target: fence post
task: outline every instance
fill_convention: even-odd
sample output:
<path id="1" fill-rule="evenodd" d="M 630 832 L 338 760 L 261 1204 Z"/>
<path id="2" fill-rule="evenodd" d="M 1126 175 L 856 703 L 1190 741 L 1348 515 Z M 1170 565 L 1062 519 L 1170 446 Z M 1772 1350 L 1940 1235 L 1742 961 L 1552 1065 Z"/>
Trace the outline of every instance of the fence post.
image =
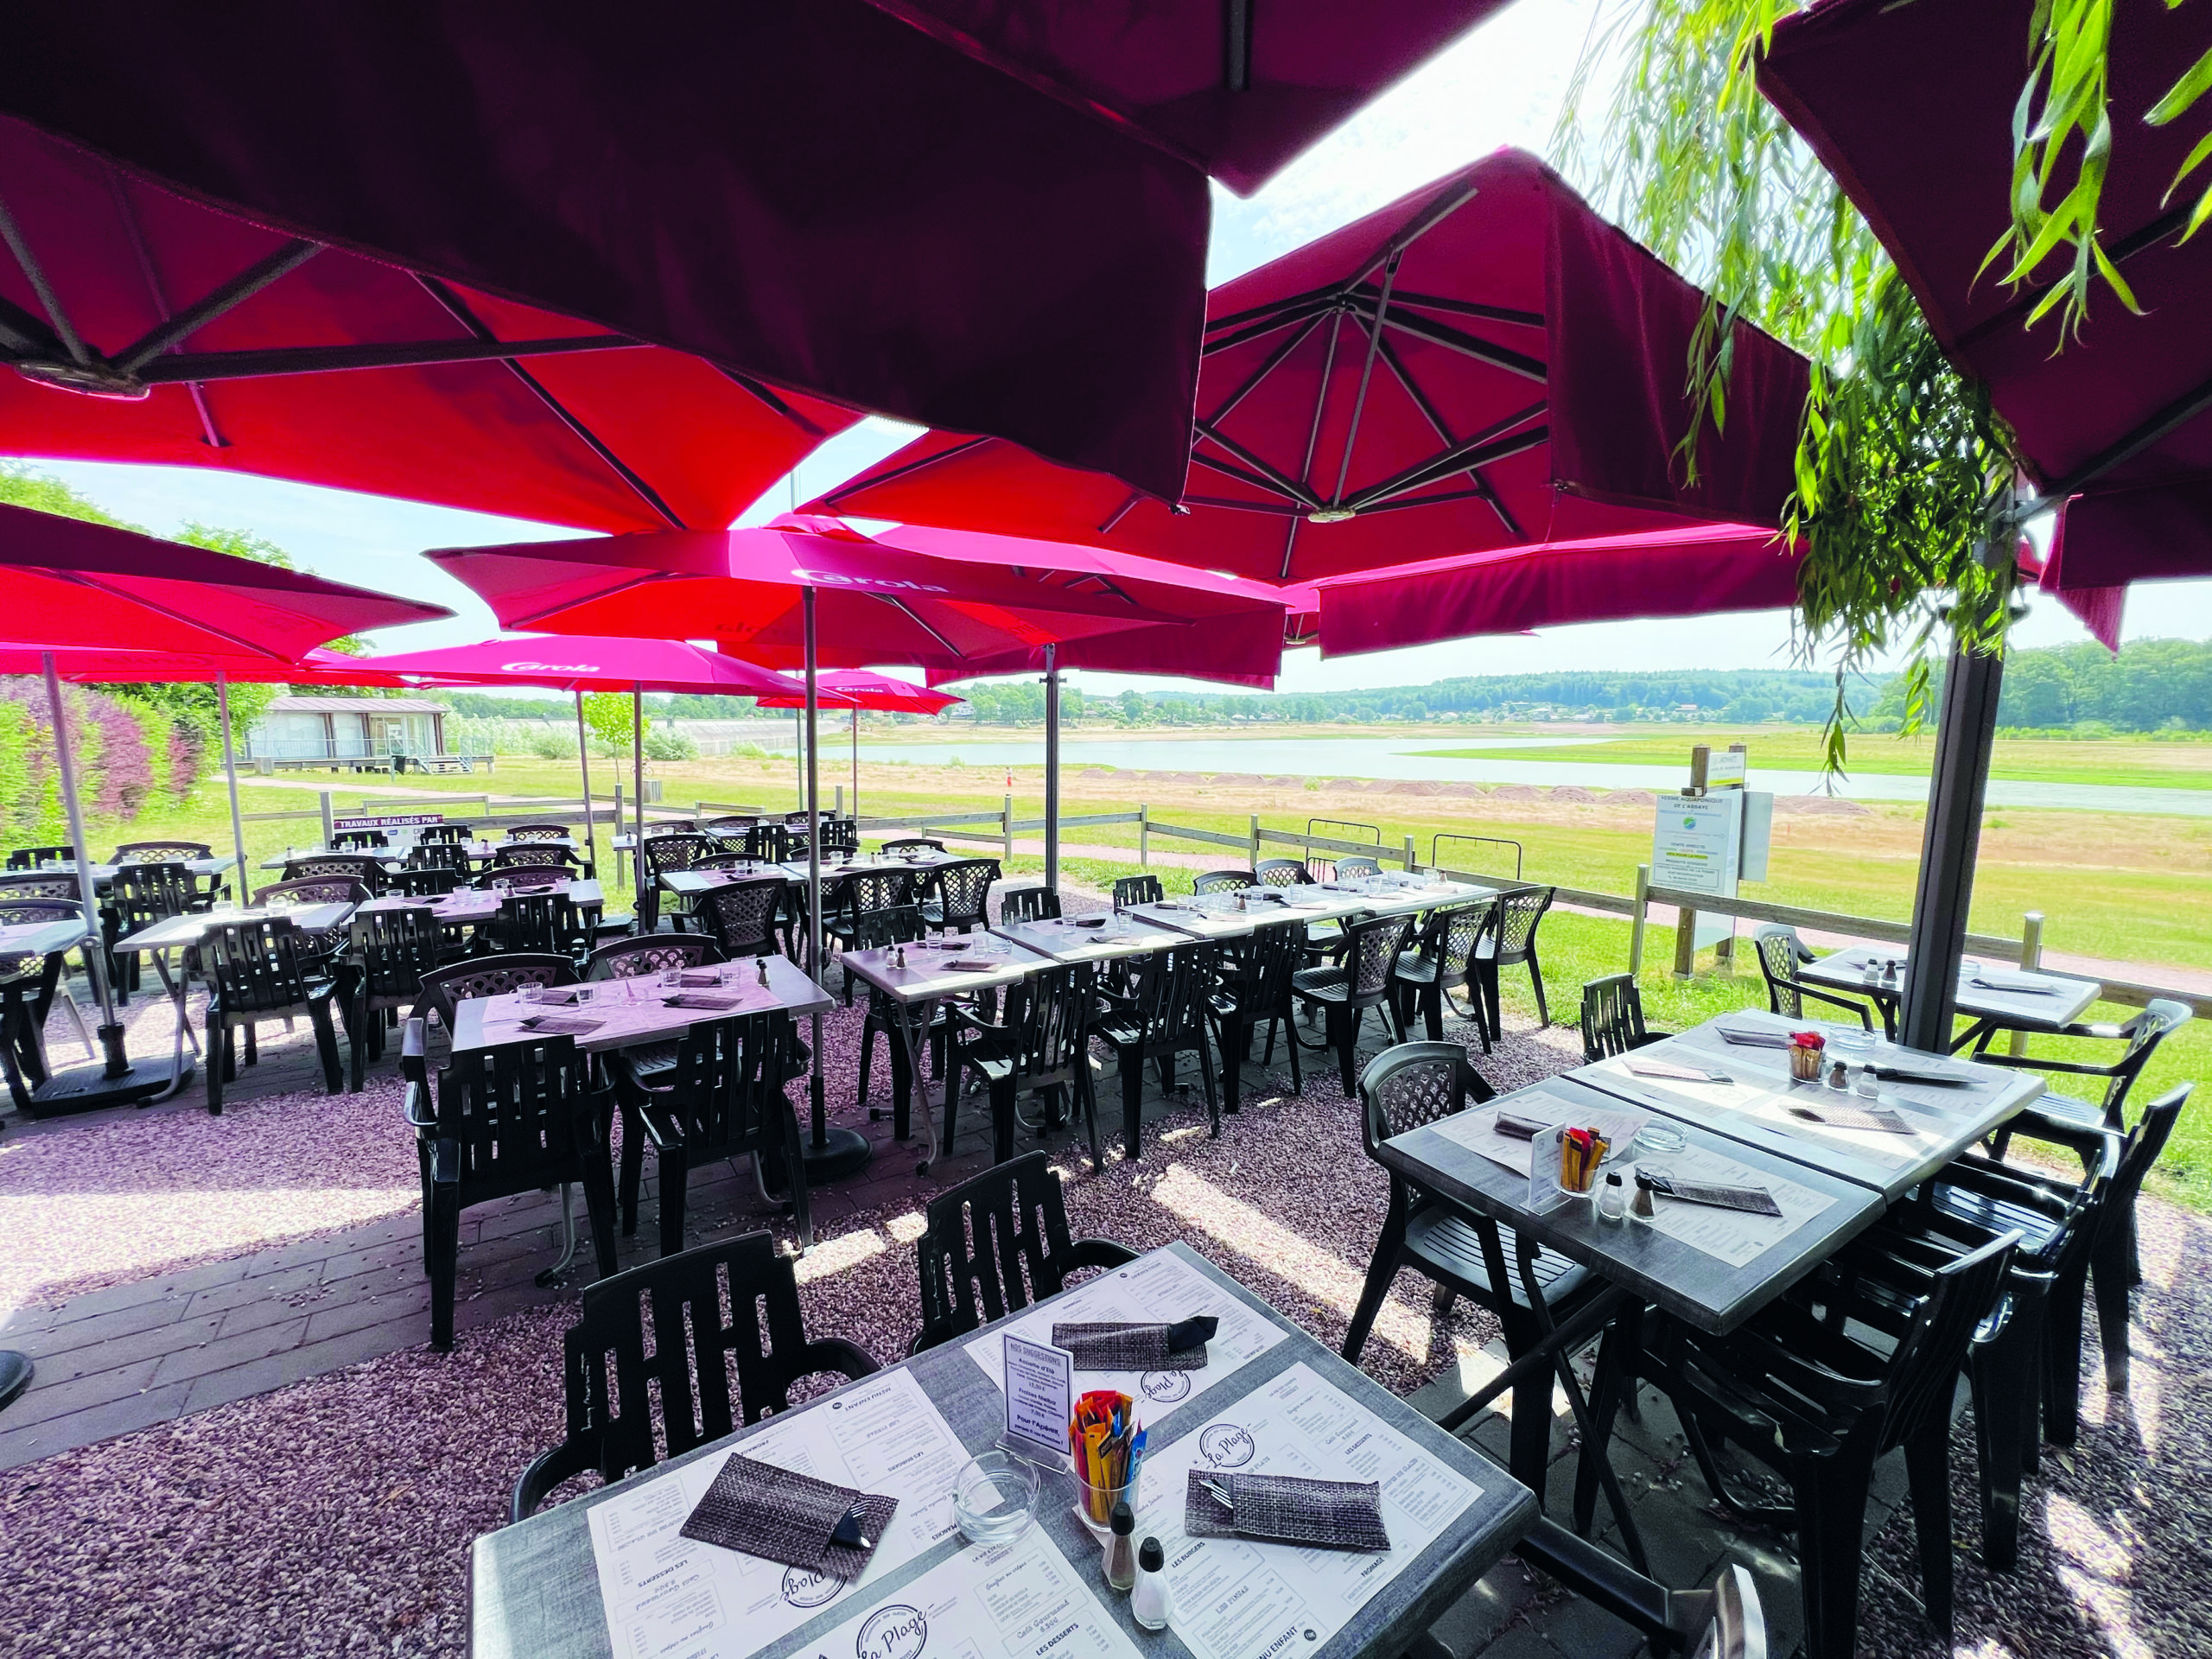
<path id="1" fill-rule="evenodd" d="M 1414 836 L 1409 833 L 1403 836 L 1403 866 L 1407 874 L 1411 874 L 1416 871 L 1416 851 Z"/>
<path id="2" fill-rule="evenodd" d="M 1148 868 L 1148 845 L 1149 831 L 1148 804 L 1140 804 L 1138 809 L 1140 868 Z"/>
<path id="3" fill-rule="evenodd" d="M 1251 813 L 1249 820 L 1250 861 L 1255 868 L 1261 855 L 1261 827 L 1259 815 Z"/>
<path id="4" fill-rule="evenodd" d="M 1630 944 L 1629 971 L 1632 978 L 1640 974 L 1643 963 L 1649 883 L 1650 868 L 1647 863 L 1637 866 L 1631 937 Z"/>
<path id="5" fill-rule="evenodd" d="M 2020 967 L 2024 971 L 2032 971 L 2040 966 L 2042 950 L 2042 937 L 2044 917 L 2041 912 L 2028 912 L 2023 917 Z M 2008 1052 L 2013 1056 L 2025 1055 L 2027 1045 L 2027 1033 L 2016 1030 L 2008 1037 Z"/>
<path id="6" fill-rule="evenodd" d="M 1009 868 L 1014 856 L 1014 799 L 1010 793 L 1003 796 L 1002 819 L 1003 866 Z"/>
<path id="7" fill-rule="evenodd" d="M 613 833 L 618 836 L 624 832 L 624 787 L 618 780 L 613 786 Z M 614 859 L 617 883 L 624 880 L 623 872 L 626 867 L 624 855 L 617 849 Z"/>
<path id="8" fill-rule="evenodd" d="M 325 790 L 320 792 L 320 801 L 322 836 L 322 845 L 327 848 L 330 846 L 334 833 L 332 799 L 332 791 Z"/>
<path id="9" fill-rule="evenodd" d="M 1693 976 L 1694 966 L 1696 913 L 1688 908 L 1678 906 L 1673 971 L 1675 979 L 1687 980 Z"/>
<path id="10" fill-rule="evenodd" d="M 835 798 L 834 812 L 841 818 L 844 813 L 844 804 L 845 786 L 841 784 L 835 786 Z"/>

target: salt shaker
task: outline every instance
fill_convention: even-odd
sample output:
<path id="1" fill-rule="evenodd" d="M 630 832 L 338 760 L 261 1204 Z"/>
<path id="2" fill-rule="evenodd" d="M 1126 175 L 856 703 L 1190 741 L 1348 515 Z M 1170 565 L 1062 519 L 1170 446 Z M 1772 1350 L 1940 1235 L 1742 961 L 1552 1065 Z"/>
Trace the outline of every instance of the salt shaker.
<path id="1" fill-rule="evenodd" d="M 1133 1539 L 1134 1514 L 1127 1500 L 1116 1503 L 1110 1516 L 1110 1534 L 1105 1546 L 1103 1571 L 1110 1588 L 1124 1593 L 1130 1592 L 1137 1578 L 1136 1548 Z"/>
<path id="2" fill-rule="evenodd" d="M 1159 1630 L 1167 1626 L 1172 1612 L 1171 1593 L 1164 1574 L 1164 1551 L 1156 1536 L 1144 1538 L 1136 1556 L 1138 1570 L 1132 1600 L 1132 1614 L 1136 1623 L 1147 1630 Z"/>
<path id="3" fill-rule="evenodd" d="M 1624 1220 L 1627 1211 L 1627 1198 L 1621 1176 L 1617 1173 L 1609 1173 L 1599 1194 L 1596 1209 L 1599 1218 L 1605 1222 L 1618 1223 Z"/>

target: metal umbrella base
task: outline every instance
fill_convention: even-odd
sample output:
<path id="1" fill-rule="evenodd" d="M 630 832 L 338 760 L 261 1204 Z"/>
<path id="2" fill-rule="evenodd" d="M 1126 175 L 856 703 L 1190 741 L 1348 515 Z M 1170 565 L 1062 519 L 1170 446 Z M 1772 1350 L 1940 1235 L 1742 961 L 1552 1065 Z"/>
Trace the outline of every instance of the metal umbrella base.
<path id="1" fill-rule="evenodd" d="M 111 1052 L 111 1061 L 54 1072 L 29 1092 L 28 1115 L 37 1117 L 136 1103 L 144 1103 L 172 1095 L 182 1088 L 193 1075 L 194 1062 L 181 1052 L 156 1060 L 131 1060 L 122 1052 L 119 1027 L 111 1042 L 105 1028 L 101 1033 Z"/>
<path id="2" fill-rule="evenodd" d="M 0 1351 L 0 1408 L 3 1408 L 23 1392 L 32 1380 L 34 1370 L 33 1363 L 28 1356 L 16 1351 Z"/>
<path id="3" fill-rule="evenodd" d="M 863 1135 L 842 1126 L 826 1125 L 808 1132 L 803 1149 L 803 1161 L 810 1191 L 826 1183 L 843 1179 L 858 1172 L 872 1157 L 872 1147 Z"/>

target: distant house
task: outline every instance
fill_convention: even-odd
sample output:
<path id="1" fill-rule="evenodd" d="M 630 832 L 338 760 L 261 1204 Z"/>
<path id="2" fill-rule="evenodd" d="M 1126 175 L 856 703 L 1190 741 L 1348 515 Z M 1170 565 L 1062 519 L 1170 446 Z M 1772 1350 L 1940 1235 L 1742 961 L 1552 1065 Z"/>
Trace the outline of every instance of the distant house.
<path id="1" fill-rule="evenodd" d="M 445 753 L 443 721 L 451 706 L 432 700 L 331 696 L 280 696 L 272 700 L 247 737 L 247 759 L 288 763 L 371 760 L 381 757 L 439 755 Z"/>

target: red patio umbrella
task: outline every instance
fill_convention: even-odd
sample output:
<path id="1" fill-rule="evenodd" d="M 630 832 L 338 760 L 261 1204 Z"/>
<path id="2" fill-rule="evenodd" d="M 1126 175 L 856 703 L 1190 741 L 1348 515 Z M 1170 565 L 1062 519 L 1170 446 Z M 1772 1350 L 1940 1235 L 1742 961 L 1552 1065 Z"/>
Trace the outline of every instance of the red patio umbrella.
<path id="1" fill-rule="evenodd" d="M 852 423 L 854 413 L 576 319 L 522 305 L 213 211 L 12 121 L 0 123 L 0 453 L 207 467 L 250 473 L 601 531 L 725 524 L 825 436 Z"/>
<path id="2" fill-rule="evenodd" d="M 190 196 L 276 228 L 597 324 L 787 386 L 927 424 L 1000 433 L 1076 465 L 1103 468 L 1165 496 L 1179 489 L 1188 430 L 1210 211 L 1203 166 L 1243 189 L 1499 2 L 1428 0 L 1376 10 L 1307 0 L 1217 5 L 871 6 L 863 0 L 779 0 L 734 7 L 685 0 L 612 23 L 602 7 L 436 3 L 362 11 L 251 0 L 189 16 L 143 1 L 102 9 L 44 8 L 17 21 L 0 110 Z"/>
<path id="3" fill-rule="evenodd" d="M 1781 22 L 1759 73 L 1761 89 L 1805 138 L 1882 240 L 1953 362 L 1982 381 L 2018 437 L 2043 500 L 2066 505 L 2041 581 L 2083 614 L 2107 645 L 2118 649 L 2119 595 L 2095 593 L 2142 579 L 2212 575 L 2212 331 L 2203 321 L 2212 295 L 2212 235 L 2178 240 L 2197 188 L 2171 188 L 2202 125 L 2185 120 L 2155 128 L 2139 118 L 2212 43 L 2212 7 L 2133 7 L 2111 28 L 2109 104 L 2113 118 L 2101 213 L 2104 243 L 2142 308 L 2133 313 L 2111 294 L 2100 295 L 2078 338 L 2062 343 L 2057 311 L 2026 327 L 2041 288 L 2010 289 L 1982 264 L 2010 223 L 2012 113 L 2021 93 L 2032 0 L 1896 6 L 1881 0 L 1830 0 Z"/>
<path id="4" fill-rule="evenodd" d="M 1142 496 L 1112 478 L 1061 468 L 1000 440 L 932 432 L 819 499 L 817 510 L 1095 545 L 1268 582 L 1309 581 L 1491 548 L 1671 529 L 1687 521 L 1773 522 L 1794 483 L 1792 459 L 1808 371 L 1803 360 L 1756 329 L 1738 332 L 1726 435 L 1701 443 L 1700 481 L 1691 486 L 1671 453 L 1689 424 L 1683 365 L 1703 296 L 1589 207 L 1534 156 L 1505 149 L 1218 289 L 1211 296 L 1188 483 L 1179 506 Z"/>
<path id="5" fill-rule="evenodd" d="M 852 775 L 853 811 L 856 819 L 859 807 L 858 746 L 861 712 L 867 709 L 933 715 L 965 699 L 864 670 L 835 671 L 818 677 L 817 688 L 822 703 L 849 708 L 852 717 Z M 797 697 L 764 697 L 760 700 L 762 708 L 804 709 L 804 691 Z"/>

